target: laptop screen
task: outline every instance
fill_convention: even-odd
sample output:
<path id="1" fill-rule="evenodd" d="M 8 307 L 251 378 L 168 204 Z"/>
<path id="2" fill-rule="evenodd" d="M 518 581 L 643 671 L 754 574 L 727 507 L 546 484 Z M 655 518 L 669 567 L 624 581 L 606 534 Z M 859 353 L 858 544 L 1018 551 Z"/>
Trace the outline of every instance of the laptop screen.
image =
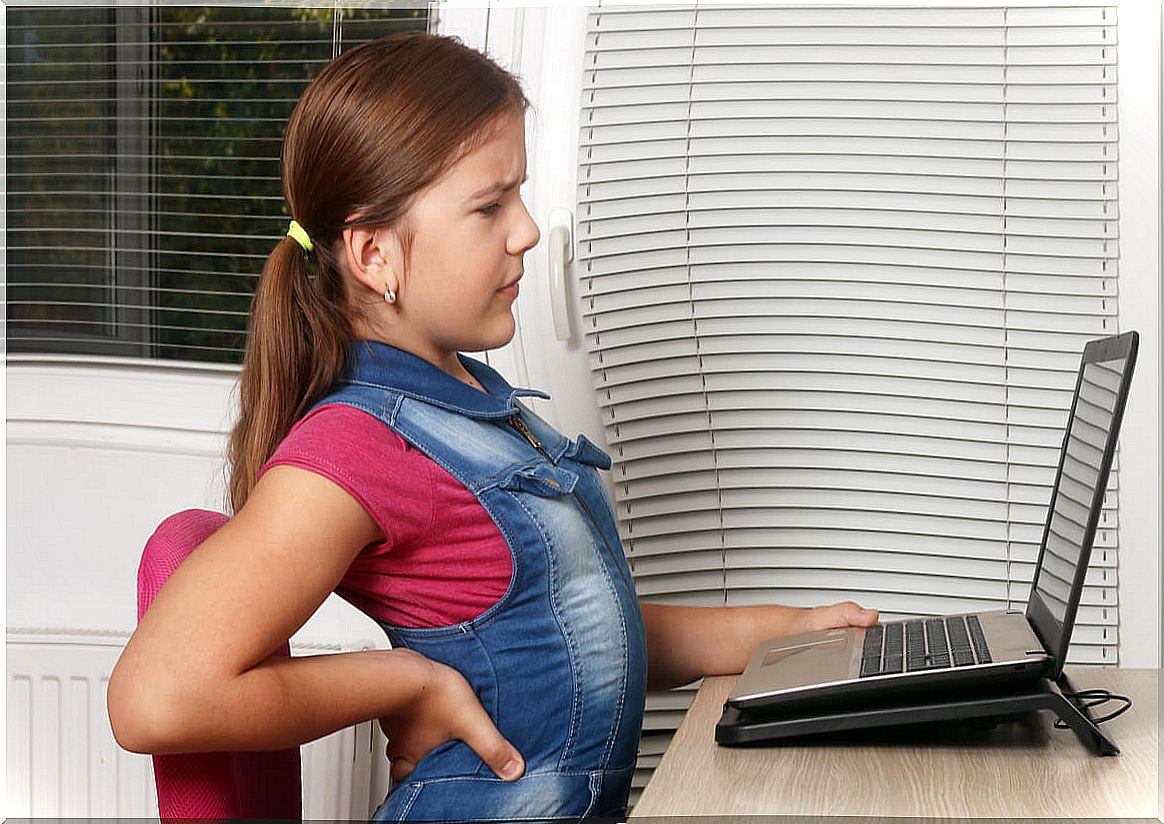
<path id="1" fill-rule="evenodd" d="M 1138 350 L 1138 332 L 1129 331 L 1117 336 L 1089 341 L 1084 349 L 1076 390 L 1061 453 L 1059 471 L 1052 494 L 1044 536 L 1026 617 L 1054 661 L 1048 677 L 1057 678 L 1065 663 L 1098 521 L 1102 512 L 1102 503 Z"/>
<path id="2" fill-rule="evenodd" d="M 1067 436 L 1060 478 L 1054 499 L 1041 567 L 1034 587 L 1058 624 L 1065 621 L 1072 588 L 1087 544 L 1087 534 L 1093 501 L 1100 488 L 1103 459 L 1118 401 L 1122 374 L 1127 361 L 1123 358 L 1085 364 L 1079 387 L 1079 394 Z"/>

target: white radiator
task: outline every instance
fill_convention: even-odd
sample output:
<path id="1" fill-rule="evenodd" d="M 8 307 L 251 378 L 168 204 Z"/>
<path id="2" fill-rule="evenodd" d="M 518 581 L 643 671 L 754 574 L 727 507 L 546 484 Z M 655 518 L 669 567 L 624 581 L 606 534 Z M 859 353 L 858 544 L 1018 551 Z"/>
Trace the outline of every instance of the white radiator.
<path id="1" fill-rule="evenodd" d="M 107 715 L 105 694 L 110 674 L 126 640 L 125 635 L 87 631 L 41 631 L 10 629 L 7 636 L 7 813 L 10 818 L 69 817 L 102 818 L 157 818 L 158 812 L 150 757 L 123 751 L 114 741 Z M 367 819 L 386 793 L 388 782 L 383 735 L 373 721 L 335 733 L 302 747 L 303 817 L 315 820 Z M 342 647 L 310 645 L 307 652 L 341 651 Z M 295 655 L 304 651 L 293 645 Z"/>

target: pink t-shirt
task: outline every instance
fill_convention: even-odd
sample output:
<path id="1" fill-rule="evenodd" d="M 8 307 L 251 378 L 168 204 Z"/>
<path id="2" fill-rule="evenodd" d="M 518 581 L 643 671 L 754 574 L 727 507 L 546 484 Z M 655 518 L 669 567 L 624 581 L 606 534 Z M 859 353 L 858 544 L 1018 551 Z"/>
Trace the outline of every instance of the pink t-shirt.
<path id="1" fill-rule="evenodd" d="M 451 625 L 477 617 L 506 593 L 512 574 L 512 560 L 506 540 L 475 496 L 450 474 L 370 414 L 343 404 L 330 404 L 316 410 L 297 422 L 261 471 L 277 465 L 295 466 L 328 478 L 350 494 L 378 524 L 387 540 L 366 546 L 354 560 L 335 592 L 377 620 L 403 627 L 435 627 Z"/>

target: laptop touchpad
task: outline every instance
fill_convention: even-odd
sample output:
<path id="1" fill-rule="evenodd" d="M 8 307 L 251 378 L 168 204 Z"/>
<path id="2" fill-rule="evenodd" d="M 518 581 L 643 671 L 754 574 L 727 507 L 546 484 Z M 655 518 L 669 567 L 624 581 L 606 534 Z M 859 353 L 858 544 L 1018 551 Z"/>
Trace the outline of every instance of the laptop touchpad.
<path id="1" fill-rule="evenodd" d="M 811 651 L 821 651 L 845 648 L 847 639 L 842 637 L 833 639 L 822 639 L 818 641 L 782 647 L 770 650 L 765 656 L 762 662 L 762 666 L 768 666 L 798 654 Z"/>

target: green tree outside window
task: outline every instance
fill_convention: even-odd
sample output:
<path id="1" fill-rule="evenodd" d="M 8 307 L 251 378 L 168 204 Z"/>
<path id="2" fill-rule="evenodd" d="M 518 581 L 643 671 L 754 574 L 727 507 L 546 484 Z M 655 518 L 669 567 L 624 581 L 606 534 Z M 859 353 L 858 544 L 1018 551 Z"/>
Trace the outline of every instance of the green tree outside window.
<path id="1" fill-rule="evenodd" d="M 10 8 L 7 14 L 8 221 L 7 340 L 9 351 L 71 353 L 235 363 L 241 361 L 250 302 L 263 261 L 289 221 L 278 178 L 278 154 L 285 122 L 306 85 L 337 51 L 390 33 L 427 30 L 428 8 L 343 9 L 272 7 L 138 7 Z"/>

